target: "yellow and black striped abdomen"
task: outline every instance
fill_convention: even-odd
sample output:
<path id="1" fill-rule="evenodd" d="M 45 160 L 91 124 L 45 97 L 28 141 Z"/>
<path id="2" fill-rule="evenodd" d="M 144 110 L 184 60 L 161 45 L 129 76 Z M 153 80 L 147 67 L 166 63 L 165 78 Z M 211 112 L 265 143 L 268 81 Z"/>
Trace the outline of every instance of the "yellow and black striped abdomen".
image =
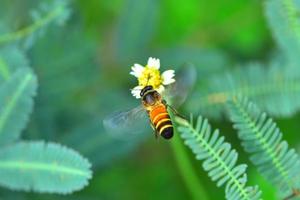
<path id="1" fill-rule="evenodd" d="M 163 104 L 160 105 L 155 107 L 149 112 L 150 119 L 156 130 L 160 135 L 166 139 L 170 139 L 173 135 L 173 127 L 172 122 L 169 115 L 165 105 Z"/>

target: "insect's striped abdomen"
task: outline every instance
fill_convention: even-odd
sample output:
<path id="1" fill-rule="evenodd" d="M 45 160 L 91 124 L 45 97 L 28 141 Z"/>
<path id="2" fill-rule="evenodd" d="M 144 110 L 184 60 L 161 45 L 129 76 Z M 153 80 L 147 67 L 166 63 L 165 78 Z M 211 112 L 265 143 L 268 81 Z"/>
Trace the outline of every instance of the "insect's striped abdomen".
<path id="1" fill-rule="evenodd" d="M 156 131 L 166 139 L 170 139 L 173 135 L 173 127 L 172 122 L 168 113 L 165 105 L 162 104 L 162 105 L 157 106 L 150 111 L 149 113 L 150 119 L 152 123 L 155 127 Z"/>

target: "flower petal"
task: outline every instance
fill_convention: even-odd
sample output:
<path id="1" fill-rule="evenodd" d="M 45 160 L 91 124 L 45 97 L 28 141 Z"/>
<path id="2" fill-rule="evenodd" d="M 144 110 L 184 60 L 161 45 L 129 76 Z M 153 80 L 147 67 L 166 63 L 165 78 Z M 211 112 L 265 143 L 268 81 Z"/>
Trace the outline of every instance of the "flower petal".
<path id="1" fill-rule="evenodd" d="M 160 85 L 159 88 L 156 89 L 159 94 L 162 94 L 164 92 L 165 88 L 163 85 Z"/>
<path id="2" fill-rule="evenodd" d="M 139 98 L 141 98 L 140 93 L 143 88 L 142 86 L 137 86 L 132 89 L 131 90 L 132 95 L 138 99 Z"/>
<path id="3" fill-rule="evenodd" d="M 147 64 L 148 67 L 152 67 L 156 69 L 159 69 L 160 67 L 160 60 L 155 58 L 149 57 Z"/>
<path id="4" fill-rule="evenodd" d="M 165 85 L 168 85 L 176 81 L 175 80 L 173 77 L 175 76 L 175 71 L 173 70 L 168 70 L 162 73 L 163 80 L 163 84 Z"/>
<path id="5" fill-rule="evenodd" d="M 132 75 L 138 78 L 142 73 L 144 69 L 144 67 L 142 65 L 138 64 L 134 64 L 134 65 L 131 69 L 133 70 L 129 73 Z"/>

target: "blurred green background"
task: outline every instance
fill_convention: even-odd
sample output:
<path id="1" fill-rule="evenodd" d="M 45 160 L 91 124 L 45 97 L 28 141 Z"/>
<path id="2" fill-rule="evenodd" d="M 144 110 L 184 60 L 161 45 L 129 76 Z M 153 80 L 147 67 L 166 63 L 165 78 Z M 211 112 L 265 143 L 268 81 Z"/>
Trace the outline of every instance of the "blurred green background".
<path id="1" fill-rule="evenodd" d="M 25 52 L 26 58 L 38 77 L 39 86 L 34 109 L 23 138 L 28 139 L 42 139 L 59 142 L 73 148 L 89 159 L 93 165 L 93 178 L 86 188 L 69 196 L 16 192 L 0 189 L 1 199 L 155 199 L 192 199 L 191 193 L 185 184 L 171 145 L 173 141 L 155 140 L 150 128 L 145 129 L 146 135 L 122 140 L 110 138 L 102 126 L 101 119 L 117 110 L 127 109 L 139 105 L 140 102 L 131 96 L 129 89 L 136 85 L 136 79 L 128 74 L 133 63 L 146 64 L 148 57 L 157 57 L 161 59 L 162 70 L 171 68 L 178 69 L 182 63 L 191 62 L 197 67 L 198 79 L 203 78 L 248 62 L 259 60 L 263 62 L 268 59 L 275 46 L 264 15 L 263 2 L 255 0 L 217 0 L 213 1 L 195 0 L 122 0 L 103 1 L 99 0 L 75 0 L 70 2 L 71 15 L 63 26 L 49 26 L 29 50 L 17 52 L 21 55 Z M 19 29 L 31 23 L 30 11 L 36 8 L 40 1 L 27 0 L 19 1 L 1 0 L 1 21 L 11 25 L 11 29 Z M 200 162 L 196 161 L 188 148 L 184 147 L 189 159 L 197 173 L 201 184 L 208 198 L 206 199 L 224 199 L 224 190 L 216 187 L 203 170 Z M 228 120 L 211 120 L 214 128 L 220 128 L 227 139 L 240 153 L 239 162 L 249 163 L 247 156 L 242 150 L 238 139 Z M 299 116 L 287 119 L 276 119 L 288 142 L 294 147 L 299 143 L 296 138 Z M 252 185 L 259 184 L 263 192 L 264 199 L 275 199 L 275 189 L 261 177 L 250 163 L 247 171 Z M 188 115 L 184 104 L 179 110 Z"/>

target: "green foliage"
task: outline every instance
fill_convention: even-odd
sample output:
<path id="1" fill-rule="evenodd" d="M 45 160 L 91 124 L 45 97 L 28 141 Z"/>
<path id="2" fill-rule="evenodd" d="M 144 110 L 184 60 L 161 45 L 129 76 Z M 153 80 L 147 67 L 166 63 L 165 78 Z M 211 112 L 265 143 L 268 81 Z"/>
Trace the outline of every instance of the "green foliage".
<path id="1" fill-rule="evenodd" d="M 189 190 L 189 192 L 193 198 L 194 199 L 200 199 L 205 200 L 209 199 L 208 194 L 209 193 L 205 190 L 204 186 L 198 178 L 196 171 L 194 168 L 193 164 L 191 163 L 187 154 L 185 145 L 182 142 L 178 134 L 175 134 L 172 142 L 171 145 L 175 159 L 178 168 L 181 173 L 181 175 L 186 186 Z"/>
<path id="2" fill-rule="evenodd" d="M 26 126 L 29 120 L 29 115 L 33 108 L 33 97 L 36 93 L 37 87 L 37 77 L 29 65 L 28 59 L 25 55 L 27 52 L 20 50 L 20 46 L 31 47 L 38 36 L 42 34 L 50 24 L 55 24 L 62 25 L 68 15 L 67 5 L 65 1 L 52 1 L 48 3 L 43 2 L 37 10 L 32 12 L 33 20 L 32 24 L 15 32 L 8 33 L 0 35 L 0 118 L 0 176 L 1 178 L 0 185 L 14 190 L 35 191 L 33 192 L 67 194 L 81 189 L 88 184 L 88 180 L 92 177 L 91 166 L 88 161 L 75 151 L 54 143 L 34 142 L 25 142 L 13 143 L 20 138 L 21 133 Z"/>
<path id="3" fill-rule="evenodd" d="M 41 38 L 33 47 L 31 53 L 31 57 L 32 65 L 40 76 L 39 82 L 44 85 L 44 91 L 41 91 L 43 98 L 52 98 L 54 96 L 60 97 L 60 101 L 54 102 L 58 104 L 64 102 L 66 98 L 74 97 L 79 91 L 84 90 L 88 87 L 91 87 L 97 76 L 102 74 L 95 64 L 95 58 L 96 44 L 89 38 L 84 36 L 84 32 L 78 31 L 83 28 L 81 24 L 77 25 L 68 25 L 61 27 L 61 31 L 53 30 L 52 29 L 47 32 L 47 37 L 51 37 L 51 40 L 45 37 Z M 40 49 L 47 49 L 47 53 L 40 51 Z M 70 31 L 67 38 L 65 32 Z M 47 59 L 51 57 L 56 59 Z M 69 94 L 63 96 L 67 92 Z M 66 85 L 66 82 L 71 84 Z"/>
<path id="4" fill-rule="evenodd" d="M 299 1 L 295 0 L 267 0 L 266 3 L 265 10 L 268 21 L 273 34 L 276 41 L 281 49 L 283 54 L 286 56 L 290 63 L 293 67 L 297 67 L 298 60 L 298 56 L 300 51 L 300 30 L 299 13 L 300 7 Z"/>
<path id="5" fill-rule="evenodd" d="M 0 103 L 1 107 L 0 118 L 0 143 L 1 145 L 10 143 L 19 138 L 20 133 L 24 128 L 27 123 L 29 114 L 31 113 L 33 106 L 33 96 L 36 92 L 37 86 L 37 81 L 35 76 L 32 71 L 27 68 L 20 68 L 14 73 L 10 76 L 7 68 L 3 68 L 7 73 L 2 73 L 3 77 L 9 79 L 3 83 L 0 88 Z"/>
<path id="6" fill-rule="evenodd" d="M 73 151 L 55 144 L 50 144 L 46 145 L 42 142 L 34 143 L 22 143 L 10 145 L 13 141 L 19 138 L 21 132 L 27 124 L 28 118 L 33 106 L 33 96 L 36 92 L 37 82 L 36 78 L 32 71 L 27 65 L 27 59 L 15 48 L 10 48 L 6 49 L 2 49 L 1 62 L 1 69 L 2 81 L 0 89 L 0 101 L 2 106 L 0 111 L 0 143 L 8 145 L 4 148 L 0 149 L 0 167 L 1 185 L 13 189 L 42 192 L 69 193 L 83 188 L 91 177 L 90 165 L 87 160 L 83 159 L 80 155 Z M 11 50 L 11 55 L 16 55 L 15 59 L 10 59 L 8 51 Z M 10 67 L 8 64 L 12 64 Z"/>
<path id="7" fill-rule="evenodd" d="M 234 96 L 237 95 L 243 95 L 255 100 L 261 107 L 273 116 L 286 117 L 295 114 L 300 108 L 300 76 L 296 73 L 292 73 L 289 71 L 282 70 L 280 64 L 276 62 L 266 69 L 260 64 L 251 64 L 247 66 L 216 75 L 210 78 L 209 82 L 203 88 L 199 88 L 200 92 L 195 93 L 188 105 L 188 109 L 192 111 L 197 110 L 206 115 L 216 118 L 220 118 L 221 114 L 226 110 L 224 104 Z"/>
<path id="8" fill-rule="evenodd" d="M 131 139 L 124 138 L 124 135 L 120 135 L 119 137 L 114 137 L 110 135 L 110 133 L 106 132 L 102 126 L 100 118 L 96 120 L 74 128 L 71 132 L 60 139 L 64 143 L 71 147 L 78 149 L 82 154 L 86 156 L 93 161 L 93 168 L 102 168 L 106 166 L 119 157 L 127 154 L 134 149 L 146 138 L 147 134 L 138 134 L 135 136 L 125 136 Z M 106 153 L 99 156 L 99 152 L 106 152 Z"/>
<path id="9" fill-rule="evenodd" d="M 24 56 L 24 52 L 20 50 L 21 49 L 16 46 L 12 45 L 7 45 L 2 48 L 0 48 L 0 82 L 1 84 L 5 81 L 9 79 L 15 71 L 19 68 L 24 68 L 29 67 L 29 62 L 25 55 Z"/>
<path id="10" fill-rule="evenodd" d="M 185 140 L 185 144 L 188 145 L 196 156 L 196 159 L 200 160 L 204 160 L 203 165 L 204 170 L 208 173 L 212 180 L 217 182 L 217 186 L 219 187 L 223 185 L 226 185 L 225 189 L 226 199 L 248 199 L 246 200 L 255 199 L 260 199 L 261 192 L 259 190 L 257 186 L 253 187 L 249 186 L 246 186 L 247 176 L 245 172 L 247 165 L 243 164 L 237 165 L 238 154 L 236 150 L 232 149 L 230 144 L 224 141 L 224 136 L 220 136 L 218 129 L 212 132 L 207 120 L 199 116 L 197 122 L 195 126 L 193 124 L 193 117 L 190 122 L 180 118 L 177 118 L 177 122 L 179 125 L 178 130 L 181 134 L 181 137 Z"/>
<path id="11" fill-rule="evenodd" d="M 266 177 L 267 180 L 272 181 L 280 190 L 280 194 L 285 197 L 291 194 L 296 190 L 299 189 L 299 185 L 300 175 L 299 177 L 300 162 L 299 158 L 294 149 L 289 149 L 286 141 L 282 140 L 282 134 L 274 121 L 270 118 L 268 118 L 266 113 L 260 111 L 256 105 L 250 102 L 246 98 L 239 97 L 233 98 L 229 105 L 229 110 L 231 115 L 231 119 L 234 124 L 234 128 L 238 130 L 238 135 L 246 152 L 250 154 L 250 159 L 257 167 L 261 174 Z"/>
<path id="12" fill-rule="evenodd" d="M 116 49 L 117 53 L 117 57 L 121 60 L 130 60 L 134 58 L 136 54 L 140 54 L 147 49 L 144 47 L 147 46 L 151 39 L 156 27 L 155 28 L 158 13 L 158 9 L 157 9 L 159 1 L 155 0 L 146 0 L 142 1 L 130 0 L 126 0 L 126 3 L 123 9 L 123 12 L 120 19 L 116 36 L 116 44 L 118 45 Z M 146 15 L 143 13 L 148 13 Z"/>
<path id="13" fill-rule="evenodd" d="M 175 68 L 179 67 L 183 63 L 191 63 L 196 66 L 197 74 L 199 76 L 198 80 L 201 80 L 210 76 L 215 73 L 221 72 L 225 70 L 230 64 L 230 60 L 228 55 L 224 52 L 220 50 L 215 49 L 193 48 L 182 47 L 180 48 L 169 48 L 161 50 L 158 53 L 160 59 L 163 65 L 172 66 Z"/>
<path id="14" fill-rule="evenodd" d="M 125 134 L 113 139 L 103 128 L 100 121 L 115 110 L 122 110 L 137 106 L 141 102 L 133 100 L 129 91 L 136 83 L 128 74 L 133 63 L 144 63 L 149 56 L 161 58 L 161 69 L 175 69 L 177 84 L 179 81 L 179 66 L 186 62 L 195 65 L 197 74 L 194 94 L 189 96 L 179 112 L 199 112 L 207 117 L 220 119 L 223 113 L 228 114 L 225 109 L 226 102 L 236 95 L 245 95 L 273 117 L 292 117 L 300 110 L 299 58 L 299 0 L 268 0 L 264 3 L 267 19 L 280 50 L 269 55 L 272 45 L 262 13 L 262 3 L 258 1 L 221 0 L 214 2 L 197 1 L 119 0 L 107 1 L 96 0 L 88 1 L 46 0 L 40 2 L 29 0 L 14 2 L 2 0 L 0 10 L 0 88 L 8 87 L 9 92 L 0 92 L 0 118 L 4 126 L 0 130 L 0 142 L 6 148 L 0 147 L 0 155 L 8 155 L 7 149 L 20 145 L 37 146 L 44 151 L 32 153 L 32 160 L 40 154 L 43 163 L 53 167 L 52 161 L 43 160 L 48 153 L 52 155 L 47 144 L 30 142 L 37 139 L 58 142 L 71 147 L 89 159 L 98 175 L 91 186 L 84 191 L 67 196 L 57 196 L 43 192 L 65 193 L 69 188 L 69 192 L 82 188 L 88 180 L 90 171 L 88 164 L 80 159 L 70 166 L 78 166 L 85 163 L 86 176 L 79 181 L 73 179 L 66 185 L 59 179 L 60 175 L 51 176 L 40 171 L 26 174 L 19 164 L 14 172 L 4 173 L 3 185 L 12 187 L 10 183 L 23 184 L 14 189 L 39 191 L 43 194 L 28 193 L 0 190 L 0 197 L 6 199 L 37 199 L 41 200 L 62 199 L 114 199 L 118 197 L 131 200 L 133 195 L 138 199 L 147 196 L 148 191 L 155 192 L 156 197 L 164 198 L 181 199 L 191 193 L 195 199 L 223 199 L 222 188 L 216 188 L 206 175 L 207 172 L 212 178 L 224 172 L 219 170 L 231 161 L 234 165 L 231 170 L 237 172 L 236 183 L 227 178 L 228 174 L 216 178 L 217 185 L 227 185 L 227 196 L 231 196 L 228 189 L 240 185 L 245 194 L 259 198 L 260 193 L 255 187 L 246 187 L 245 165 L 237 165 L 237 153 L 222 138 L 217 132 L 195 132 L 197 127 L 187 122 L 180 126 L 190 129 L 190 137 L 185 136 L 185 141 L 198 141 L 193 144 L 193 150 L 199 150 L 205 142 L 222 141 L 223 150 L 203 159 L 208 171 L 194 171 L 198 163 L 181 149 L 182 140 L 170 140 L 178 170 L 174 167 L 167 144 L 164 140 L 155 141 L 150 136 L 146 143 L 142 143 L 147 135 L 151 136 L 150 127 L 143 124 L 140 129 L 148 134 L 132 137 Z M 257 177 L 261 178 L 251 164 L 247 173 L 247 185 L 258 184 L 263 191 L 262 199 L 274 199 L 274 187 L 265 187 L 265 181 L 259 181 Z M 36 83 L 30 85 L 32 91 L 25 91 L 15 104 L 7 99 L 13 97 L 25 77 L 22 73 L 32 74 L 32 83 L 38 79 L 38 95 L 33 99 Z M 287 134 L 286 139 L 290 144 L 299 145 L 297 135 Z M 225 137 L 237 148 L 239 140 L 232 134 Z M 217 121 L 225 132 L 231 130 L 225 121 Z M 60 155 L 65 149 L 58 145 L 54 155 Z M 245 58 L 263 59 L 249 64 Z M 209 130 L 206 120 L 202 120 L 200 126 Z M 296 127 L 297 117 L 287 123 Z M 240 160 L 247 160 L 242 152 L 238 154 Z M 26 181 L 34 181 L 45 184 L 38 186 Z M 22 138 L 29 142 L 11 143 Z M 66 159 L 62 157 L 54 158 L 68 161 L 69 155 L 65 155 Z M 187 186 L 188 192 L 183 189 L 181 181 Z M 126 187 L 118 188 L 126 179 Z M 234 157 L 223 158 L 226 152 Z M 29 116 L 35 100 L 33 112 L 29 121 Z M 275 179 L 269 175 L 267 181 Z M 136 152 L 130 158 L 129 152 Z M 119 195 L 114 195 L 117 187 Z M 211 164 L 218 164 L 210 169 Z M 285 125 L 287 121 L 279 121 Z M 21 130 L 25 130 L 21 138 Z M 128 156 L 120 161 L 124 155 Z M 253 193 L 246 189 L 253 189 Z M 219 165 L 222 160 L 225 164 Z M 55 186 L 60 187 L 60 192 Z M 182 176 L 183 182 L 178 176 Z"/>
<path id="15" fill-rule="evenodd" d="M 32 10 L 31 15 L 32 19 L 32 23 L 29 25 L 16 31 L 8 32 L 0 34 L 0 46 L 7 43 L 16 42 L 22 40 L 24 45 L 26 48 L 31 47 L 36 39 L 45 32 L 46 28 L 51 24 L 62 25 L 69 16 L 69 11 L 67 6 L 68 2 L 67 0 L 62 1 L 58 0 L 46 2 L 40 4 L 39 8 L 35 10 Z"/>
<path id="16" fill-rule="evenodd" d="M 1 177 L 0 184 L 11 189 L 29 191 L 57 193 L 67 194 L 80 189 L 87 185 L 87 181 L 91 178 L 90 163 L 76 152 L 75 151 L 54 143 L 34 142 L 19 142 L 21 143 L 12 144 L 0 150 L 0 175 Z"/>
<path id="17" fill-rule="evenodd" d="M 184 0 L 180 0 L 174 1 L 171 0 L 161 1 L 161 7 L 168 11 L 161 13 L 162 17 L 161 18 L 159 30 L 165 33 L 162 37 L 164 43 L 169 42 L 173 40 L 175 42 L 179 42 L 191 29 L 195 28 L 195 26 L 199 25 L 199 20 L 201 20 L 200 16 L 203 15 L 201 8 L 201 3 L 196 0 L 190 0 L 189 3 L 185 3 Z M 164 26 L 166 25 L 161 22 L 168 22 L 168 26 Z M 179 8 L 178 5 L 182 5 Z M 176 18 L 176 20 L 173 19 Z"/>

